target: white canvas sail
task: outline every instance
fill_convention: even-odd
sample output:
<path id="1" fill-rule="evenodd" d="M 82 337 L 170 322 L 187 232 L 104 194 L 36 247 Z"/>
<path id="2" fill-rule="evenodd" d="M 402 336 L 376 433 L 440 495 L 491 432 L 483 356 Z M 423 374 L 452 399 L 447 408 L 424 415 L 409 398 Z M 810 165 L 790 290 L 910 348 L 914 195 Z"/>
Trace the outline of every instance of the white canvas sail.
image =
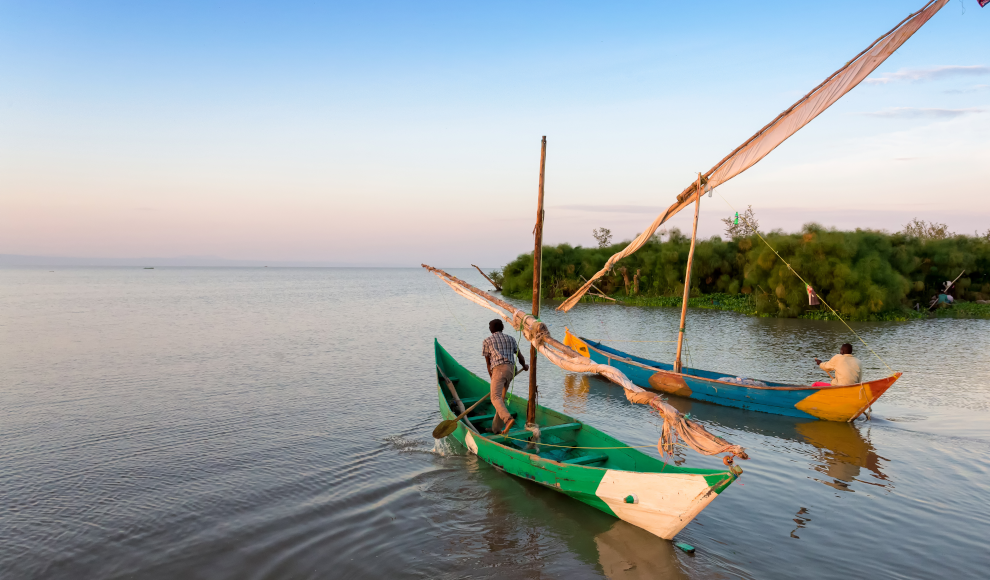
<path id="1" fill-rule="evenodd" d="M 949 1 L 947 0 L 931 0 L 919 11 L 909 16 L 791 107 L 785 111 L 717 164 L 704 175 L 705 188 L 717 187 L 756 164 L 780 144 L 803 127 L 856 86 L 869 75 Z M 615 263 L 641 248 L 662 224 L 696 200 L 704 192 L 698 190 L 697 184 L 692 184 L 679 195 L 676 202 L 654 220 L 650 226 L 623 250 L 613 255 L 601 270 L 586 282 L 577 292 L 562 303 L 558 310 L 567 311 L 577 304 L 595 281 L 611 270 Z"/>

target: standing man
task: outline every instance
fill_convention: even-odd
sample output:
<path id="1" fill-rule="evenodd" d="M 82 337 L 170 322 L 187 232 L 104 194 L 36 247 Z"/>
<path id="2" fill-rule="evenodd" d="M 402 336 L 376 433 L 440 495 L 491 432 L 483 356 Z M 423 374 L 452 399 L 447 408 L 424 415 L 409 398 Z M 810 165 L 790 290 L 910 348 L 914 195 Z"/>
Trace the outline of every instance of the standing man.
<path id="1" fill-rule="evenodd" d="M 502 333 L 504 326 L 502 320 L 494 319 L 489 324 L 491 335 L 483 341 L 483 351 L 491 381 L 491 402 L 495 408 L 496 414 L 492 424 L 492 433 L 498 433 L 503 423 L 506 424 L 503 432 L 507 432 L 515 422 L 504 402 L 504 396 L 515 374 L 513 355 L 517 355 L 524 371 L 530 370 L 519 350 L 515 338 Z"/>
<path id="2" fill-rule="evenodd" d="M 861 365 L 857 358 L 853 356 L 851 344 L 847 343 L 840 346 L 840 353 L 825 363 L 816 358 L 815 361 L 825 372 L 834 371 L 835 375 L 831 382 L 831 386 L 841 386 L 852 385 L 861 383 Z"/>

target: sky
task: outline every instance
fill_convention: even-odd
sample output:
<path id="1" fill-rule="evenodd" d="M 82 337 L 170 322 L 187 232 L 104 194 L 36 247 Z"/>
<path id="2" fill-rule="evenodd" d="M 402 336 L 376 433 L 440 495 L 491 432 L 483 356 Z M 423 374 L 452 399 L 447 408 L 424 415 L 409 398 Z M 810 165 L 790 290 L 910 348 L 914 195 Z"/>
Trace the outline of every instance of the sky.
<path id="1" fill-rule="evenodd" d="M 618 241 L 639 234 L 694 179 L 920 5 L 924 0 L 754 3 L 450 2 L 0 2 L 0 254 L 120 258 L 189 256 L 354 266 L 500 266 L 533 248 L 541 136 L 547 135 L 545 243 L 594 246 L 593 228 L 609 227 Z M 842 229 L 861 227 L 897 231 L 913 217 L 946 223 L 959 234 L 990 229 L 990 13 L 971 0 L 953 0 L 866 81 L 752 168 L 702 201 L 699 236 L 722 234 L 721 219 L 751 205 L 763 229 L 794 231 L 810 220 Z M 692 216 L 685 210 L 669 224 L 689 231 Z"/>

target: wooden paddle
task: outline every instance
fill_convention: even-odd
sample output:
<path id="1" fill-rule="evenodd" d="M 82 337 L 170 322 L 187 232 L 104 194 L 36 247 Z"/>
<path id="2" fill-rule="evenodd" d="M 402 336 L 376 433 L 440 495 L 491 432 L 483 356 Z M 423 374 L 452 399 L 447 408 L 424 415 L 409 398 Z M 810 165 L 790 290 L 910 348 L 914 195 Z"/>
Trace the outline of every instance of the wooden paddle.
<path id="1" fill-rule="evenodd" d="M 490 392 L 455 418 L 442 421 L 433 431 L 433 438 L 440 439 L 446 437 L 453 433 L 456 429 L 458 422 L 475 408 L 490 397 L 491 393 Z"/>
<path id="2" fill-rule="evenodd" d="M 456 429 L 458 422 L 483 402 L 490 398 L 491 393 L 489 392 L 478 401 L 455 418 L 442 421 L 433 431 L 433 438 L 440 439 L 446 437 L 453 433 Z M 515 376 L 522 372 L 521 367 L 515 374 Z"/>

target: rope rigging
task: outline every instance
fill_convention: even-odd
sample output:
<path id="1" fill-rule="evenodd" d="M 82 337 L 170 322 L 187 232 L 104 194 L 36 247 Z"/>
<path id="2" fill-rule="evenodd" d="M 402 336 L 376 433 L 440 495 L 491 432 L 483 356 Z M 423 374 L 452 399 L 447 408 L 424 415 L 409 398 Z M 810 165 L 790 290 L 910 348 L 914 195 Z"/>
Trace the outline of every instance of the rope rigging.
<path id="1" fill-rule="evenodd" d="M 762 235 L 757 228 L 746 219 L 745 215 L 740 215 L 736 209 L 717 189 L 713 189 L 720 197 L 752 230 L 781 261 L 787 266 L 788 270 L 804 283 L 806 287 L 811 286 L 777 251 Z M 827 302 L 821 295 L 816 293 L 818 298 L 829 310 L 834 316 L 844 324 L 849 331 L 853 333 L 860 342 L 894 375 L 895 372 L 866 342 Z"/>

